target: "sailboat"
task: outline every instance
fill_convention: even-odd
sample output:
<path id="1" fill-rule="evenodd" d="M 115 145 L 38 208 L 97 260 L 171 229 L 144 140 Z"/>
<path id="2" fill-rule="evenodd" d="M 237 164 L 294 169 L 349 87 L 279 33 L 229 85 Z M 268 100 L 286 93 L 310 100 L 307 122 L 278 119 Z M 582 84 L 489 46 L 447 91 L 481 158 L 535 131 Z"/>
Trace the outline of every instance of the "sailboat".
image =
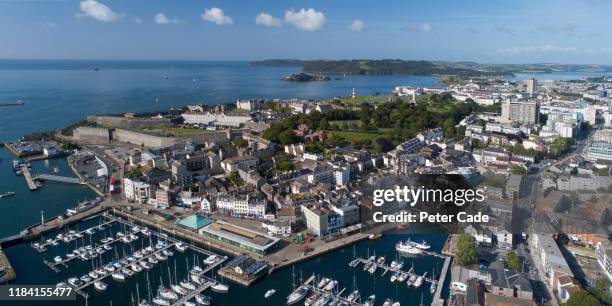
<path id="1" fill-rule="evenodd" d="M 309 290 L 308 289 L 308 288 L 302 285 L 296 289 L 295 286 L 295 277 L 294 268 L 293 266 L 292 275 L 292 283 L 293 289 L 292 293 L 287 297 L 286 305 L 291 305 L 296 303 L 303 299 L 307 294 Z"/>

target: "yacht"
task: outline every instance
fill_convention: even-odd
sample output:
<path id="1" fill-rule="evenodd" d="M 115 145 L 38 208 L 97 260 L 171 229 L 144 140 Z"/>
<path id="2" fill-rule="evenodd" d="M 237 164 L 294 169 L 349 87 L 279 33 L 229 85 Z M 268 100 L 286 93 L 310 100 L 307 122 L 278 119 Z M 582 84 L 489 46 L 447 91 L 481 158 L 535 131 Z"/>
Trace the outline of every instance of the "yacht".
<path id="1" fill-rule="evenodd" d="M 57 263 L 61 263 L 62 261 L 62 257 L 60 256 L 55 256 L 54 258 L 54 262 Z"/>
<path id="2" fill-rule="evenodd" d="M 82 281 L 75 277 L 71 278 L 69 278 L 68 281 L 69 284 L 75 287 L 78 287 L 82 285 L 83 283 Z"/>
<path id="3" fill-rule="evenodd" d="M 100 281 L 95 281 L 94 284 L 95 289 L 101 291 L 103 291 L 107 289 L 107 285 L 104 282 Z"/>
<path id="4" fill-rule="evenodd" d="M 136 263 L 132 263 L 130 267 L 131 267 L 131 268 L 134 272 L 138 273 L 142 271 L 142 268 L 138 265 Z"/>
<path id="5" fill-rule="evenodd" d="M 397 281 L 401 283 L 405 281 L 407 277 L 407 274 L 403 273 L 400 273 L 397 279 Z"/>
<path id="6" fill-rule="evenodd" d="M 220 293 L 224 293 L 228 292 L 229 288 L 228 286 L 220 283 L 217 283 L 212 286 L 211 285 L 211 290 Z"/>
<path id="7" fill-rule="evenodd" d="M 184 288 L 192 291 L 196 289 L 196 286 L 192 283 L 188 281 L 182 281 L 178 283 L 180 284 L 179 285 Z"/>
<path id="8" fill-rule="evenodd" d="M 86 275 L 81 276 L 80 279 L 82 282 L 87 283 L 91 281 L 93 279 L 90 277 L 86 274 Z"/>
<path id="9" fill-rule="evenodd" d="M 437 288 L 437 284 L 434 282 L 432 282 L 431 285 L 430 289 L 430 293 L 433 294 L 435 293 Z"/>
<path id="10" fill-rule="evenodd" d="M 187 250 L 188 246 L 185 244 L 181 242 L 179 242 L 175 244 L 175 249 L 180 252 L 185 252 L 183 251 Z"/>
<path id="11" fill-rule="evenodd" d="M 208 265 L 210 265 L 214 264 L 217 260 L 217 256 L 215 255 L 210 255 L 210 256 L 206 258 L 203 262 Z"/>
<path id="12" fill-rule="evenodd" d="M 415 275 L 414 275 L 410 276 L 410 277 L 407 282 L 407 286 L 409 287 L 413 285 L 414 285 L 415 282 L 417 278 Z"/>
<path id="13" fill-rule="evenodd" d="M 91 277 L 91 278 L 96 279 L 99 277 L 98 273 L 95 272 L 97 271 L 92 271 L 87 274 Z"/>
<path id="14" fill-rule="evenodd" d="M 370 295 L 372 296 L 369 296 L 366 300 L 363 305 L 366 306 L 374 306 L 374 305 L 376 301 L 376 296 L 374 295 Z"/>
<path id="15" fill-rule="evenodd" d="M 162 298 L 170 300 L 176 300 L 178 299 L 178 295 L 174 292 L 171 290 L 167 288 L 160 287 L 159 292 L 159 294 Z"/>
<path id="16" fill-rule="evenodd" d="M 330 279 L 325 277 L 324 278 L 320 280 L 317 286 L 317 288 L 322 289 L 329 283 Z"/>
<path id="17" fill-rule="evenodd" d="M 276 293 L 276 290 L 275 289 L 271 289 L 269 290 L 265 293 L 264 298 L 266 298 L 266 299 L 270 297 Z"/>
<path id="18" fill-rule="evenodd" d="M 413 285 L 416 288 L 418 288 L 422 286 L 424 277 L 422 276 L 417 276 L 415 281 Z"/>
<path id="19" fill-rule="evenodd" d="M 120 281 L 124 281 L 125 279 L 125 275 L 120 272 L 114 272 L 116 273 L 112 273 L 111 277 L 115 280 Z"/>
<path id="20" fill-rule="evenodd" d="M 383 306 L 392 306 L 393 302 L 391 299 L 387 298 L 383 304 Z"/>
<path id="21" fill-rule="evenodd" d="M 167 256 L 164 256 L 164 255 L 160 253 L 156 253 L 155 256 L 155 258 L 161 261 L 163 261 L 167 260 Z"/>
<path id="22" fill-rule="evenodd" d="M 390 280 L 392 283 L 396 281 L 398 279 L 399 275 L 397 272 L 394 272 L 390 278 Z"/>
<path id="23" fill-rule="evenodd" d="M 359 259 L 354 259 L 350 262 L 348 263 L 349 267 L 353 268 L 357 266 L 359 263 Z"/>
<path id="24" fill-rule="evenodd" d="M 328 284 L 324 287 L 324 290 L 329 292 L 331 291 L 337 286 L 338 282 L 335 280 L 330 280 Z"/>
<path id="25" fill-rule="evenodd" d="M 398 252 L 406 254 L 417 255 L 422 253 L 422 249 L 419 248 L 410 243 L 410 241 L 406 242 L 402 242 L 400 241 L 395 247 Z"/>
<path id="26" fill-rule="evenodd" d="M 126 276 L 130 276 L 134 275 L 134 272 L 126 268 L 123 268 L 121 271 L 121 273 L 125 275 Z"/>
<path id="27" fill-rule="evenodd" d="M 355 302 L 359 297 L 360 293 L 358 290 L 354 290 L 354 291 L 350 293 L 347 297 L 347 300 L 351 302 Z"/>
<path id="28" fill-rule="evenodd" d="M 309 291 L 306 286 L 305 288 L 304 286 L 300 286 L 287 297 L 287 301 L 286 303 L 287 305 L 291 305 L 296 303 L 303 299 Z"/>
<path id="29" fill-rule="evenodd" d="M 178 294 L 182 295 L 186 295 L 188 292 L 183 288 L 179 285 L 171 285 L 172 290 Z"/>
<path id="30" fill-rule="evenodd" d="M 15 195 L 15 192 L 7 192 L 0 194 L 0 199 L 10 197 Z"/>
<path id="31" fill-rule="evenodd" d="M 209 296 L 197 294 L 196 293 L 195 298 L 196 302 L 202 305 L 206 306 L 210 306 L 212 302 L 212 300 Z"/>
<path id="32" fill-rule="evenodd" d="M 170 305 L 170 301 L 167 299 L 160 296 L 156 296 L 158 297 L 153 298 L 153 300 L 152 300 L 155 305 L 164 306 L 168 306 Z"/>

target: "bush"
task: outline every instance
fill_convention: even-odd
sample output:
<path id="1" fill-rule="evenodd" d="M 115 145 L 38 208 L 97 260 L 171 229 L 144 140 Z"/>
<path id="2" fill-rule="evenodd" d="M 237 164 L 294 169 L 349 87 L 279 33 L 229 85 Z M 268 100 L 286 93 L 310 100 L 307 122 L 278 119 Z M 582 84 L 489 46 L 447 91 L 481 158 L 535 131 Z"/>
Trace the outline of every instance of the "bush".
<path id="1" fill-rule="evenodd" d="M 455 256 L 459 265 L 466 266 L 474 263 L 478 260 L 478 256 L 475 244 L 474 238 L 470 235 L 466 234 L 463 234 L 459 236 L 457 245 L 457 249 L 455 253 Z"/>

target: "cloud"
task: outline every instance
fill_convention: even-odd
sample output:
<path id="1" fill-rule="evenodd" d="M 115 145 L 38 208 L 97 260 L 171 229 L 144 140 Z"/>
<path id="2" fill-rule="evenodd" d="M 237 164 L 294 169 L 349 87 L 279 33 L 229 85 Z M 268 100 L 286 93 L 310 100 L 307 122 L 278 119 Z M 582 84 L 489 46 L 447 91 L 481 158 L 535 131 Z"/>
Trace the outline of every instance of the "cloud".
<path id="1" fill-rule="evenodd" d="M 469 27 L 464 30 L 467 32 L 473 34 L 478 34 L 481 32 L 477 29 L 472 27 Z"/>
<path id="2" fill-rule="evenodd" d="M 422 22 L 424 23 L 413 24 L 406 27 L 406 31 L 407 30 L 411 32 L 420 33 L 429 32 L 432 30 L 432 26 L 427 22 Z"/>
<path id="3" fill-rule="evenodd" d="M 160 12 L 156 14 L 154 19 L 155 23 L 160 25 L 179 24 L 183 22 L 177 18 L 170 18 L 168 17 L 164 14 Z"/>
<path id="4" fill-rule="evenodd" d="M 77 17 L 90 17 L 103 22 L 114 22 L 122 18 L 124 16 L 115 12 L 107 6 L 95 0 L 84 0 L 80 2 L 80 11 L 82 12 L 77 14 Z"/>
<path id="5" fill-rule="evenodd" d="M 280 27 L 282 26 L 282 22 L 280 19 L 273 16 L 267 13 L 263 12 L 256 16 L 255 21 L 256 24 L 271 27 Z"/>
<path id="6" fill-rule="evenodd" d="M 209 9 L 205 9 L 205 11 L 201 16 L 202 20 L 203 20 L 214 23 L 218 25 L 229 25 L 233 24 L 233 21 L 231 17 L 225 15 L 222 9 L 220 9 L 216 7 L 213 7 Z"/>
<path id="7" fill-rule="evenodd" d="M 509 35 L 515 35 L 514 31 L 508 27 L 504 26 L 498 26 L 492 29 L 494 30 L 492 31 Z"/>
<path id="8" fill-rule="evenodd" d="M 42 23 L 43 27 L 48 28 L 54 28 L 58 25 L 54 22 L 48 21 L 46 22 Z"/>
<path id="9" fill-rule="evenodd" d="M 360 32 L 364 30 L 365 28 L 365 23 L 362 21 L 358 19 L 354 19 L 356 20 L 353 20 L 349 27 L 350 30 L 356 32 Z"/>
<path id="10" fill-rule="evenodd" d="M 303 8 L 296 12 L 292 9 L 285 12 L 285 22 L 292 25 L 298 29 L 304 31 L 317 31 L 323 29 L 325 25 L 326 21 L 325 15 L 321 12 L 310 8 L 306 10 Z"/>
<path id="11" fill-rule="evenodd" d="M 138 25 L 142 24 L 142 19 L 138 17 L 134 17 L 136 18 L 133 18 L 134 23 L 138 24 Z"/>
<path id="12" fill-rule="evenodd" d="M 575 47 L 563 47 L 555 45 L 549 44 L 548 45 L 536 46 L 511 47 L 507 48 L 501 48 L 497 49 L 497 52 L 511 55 L 515 55 L 527 53 L 573 53 L 581 50 Z"/>
<path id="13" fill-rule="evenodd" d="M 570 23 L 572 24 L 558 25 L 540 25 L 531 32 L 535 33 L 539 32 L 552 35 L 556 35 L 558 34 L 570 36 L 575 36 L 578 25 L 576 24 Z"/>

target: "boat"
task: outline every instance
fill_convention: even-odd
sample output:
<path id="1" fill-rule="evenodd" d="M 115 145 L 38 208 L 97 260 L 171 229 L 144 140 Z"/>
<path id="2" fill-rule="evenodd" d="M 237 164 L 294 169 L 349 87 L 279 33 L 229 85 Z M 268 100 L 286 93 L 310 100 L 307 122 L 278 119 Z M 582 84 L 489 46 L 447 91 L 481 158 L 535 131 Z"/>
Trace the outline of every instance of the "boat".
<path id="1" fill-rule="evenodd" d="M 81 276 L 80 279 L 82 281 L 85 283 L 87 283 L 91 281 L 93 279 L 90 277 L 86 274 L 86 275 Z"/>
<path id="2" fill-rule="evenodd" d="M 165 256 L 159 253 L 156 253 L 155 256 L 156 259 L 163 261 L 167 260 L 167 256 Z"/>
<path id="3" fill-rule="evenodd" d="M 190 272 L 190 273 L 195 274 L 203 272 L 203 269 L 199 266 L 195 265 L 197 266 L 193 266 Z"/>
<path id="4" fill-rule="evenodd" d="M 61 263 L 62 261 L 62 257 L 60 256 L 55 256 L 54 258 L 54 262 L 57 263 Z"/>
<path id="5" fill-rule="evenodd" d="M 404 267 L 404 263 L 403 261 L 399 261 L 396 266 L 396 269 L 400 270 Z"/>
<path id="6" fill-rule="evenodd" d="M 205 259 L 203 261 L 205 264 L 210 265 L 214 264 L 217 260 L 217 256 L 215 255 L 211 255 L 209 256 Z"/>
<path id="7" fill-rule="evenodd" d="M 301 286 L 300 286 L 290 294 L 287 298 L 286 305 L 291 305 L 296 303 L 303 299 L 307 294 L 309 291 L 307 287 Z"/>
<path id="8" fill-rule="evenodd" d="M 413 285 L 416 288 L 418 288 L 422 286 L 423 281 L 423 277 L 421 276 L 417 276 L 415 281 Z"/>
<path id="9" fill-rule="evenodd" d="M 134 275 L 134 272 L 126 268 L 123 268 L 121 271 L 121 273 L 125 275 L 126 276 L 130 276 Z"/>
<path id="10" fill-rule="evenodd" d="M 139 264 L 141 267 L 147 270 L 148 270 L 152 268 L 152 266 L 148 264 L 148 263 L 143 260 L 144 261 L 140 261 Z"/>
<path id="11" fill-rule="evenodd" d="M 318 300 L 319 296 L 320 295 L 316 292 L 312 292 L 306 299 L 304 302 L 304 306 L 310 306 L 314 305 L 314 303 Z"/>
<path id="12" fill-rule="evenodd" d="M 111 264 L 110 263 L 108 264 L 103 267 L 106 271 L 110 272 L 114 272 L 115 271 L 115 267 Z"/>
<path id="13" fill-rule="evenodd" d="M 60 282 L 56 284 L 56 288 L 68 288 L 69 286 L 64 282 Z"/>
<path id="14" fill-rule="evenodd" d="M 367 237 L 371 240 L 378 239 L 383 236 L 381 235 L 383 234 L 377 233 L 372 233 L 374 234 L 371 234 Z"/>
<path id="15" fill-rule="evenodd" d="M 207 306 L 211 305 L 212 301 L 212 298 L 208 296 L 204 295 L 196 294 L 195 297 L 196 302 L 202 305 Z"/>
<path id="16" fill-rule="evenodd" d="M 138 265 L 136 263 L 132 263 L 130 267 L 131 267 L 131 268 L 134 272 L 138 273 L 142 271 L 142 268 Z"/>
<path id="17" fill-rule="evenodd" d="M 1 194 L 0 195 L 0 199 L 5 198 L 7 198 L 15 195 L 15 192 L 6 192 Z"/>
<path id="18" fill-rule="evenodd" d="M 384 256 L 380 256 L 376 261 L 377 264 L 381 265 L 385 263 L 386 258 Z"/>
<path id="19" fill-rule="evenodd" d="M 68 281 L 69 284 L 75 287 L 78 287 L 82 285 L 83 283 L 82 281 L 75 277 L 71 277 L 73 278 L 69 278 Z"/>
<path id="20" fill-rule="evenodd" d="M 390 280 L 393 283 L 398 279 L 399 275 L 397 272 L 394 272 L 391 277 Z"/>
<path id="21" fill-rule="evenodd" d="M 325 277 L 323 278 L 322 278 L 319 282 L 317 286 L 317 288 L 322 289 L 329 283 L 330 279 Z"/>
<path id="22" fill-rule="evenodd" d="M 182 295 L 186 295 L 187 293 L 187 291 L 179 285 L 171 285 L 171 289 L 178 294 Z"/>
<path id="23" fill-rule="evenodd" d="M 330 280 L 328 284 L 324 287 L 324 290 L 329 292 L 331 291 L 337 286 L 338 282 L 335 280 Z"/>
<path id="24" fill-rule="evenodd" d="M 415 282 L 417 277 L 415 276 L 417 275 L 411 275 L 409 279 L 407 281 L 407 285 L 408 287 L 412 286 Z"/>
<path id="25" fill-rule="evenodd" d="M 424 240 L 420 241 L 422 242 L 411 242 L 413 245 L 414 246 L 422 250 L 427 250 L 431 248 L 430 244 Z"/>
<path id="26" fill-rule="evenodd" d="M 124 281 L 125 279 L 125 275 L 124 275 L 120 272 L 114 272 L 116 273 L 112 273 L 111 276 L 114 280 L 120 281 Z"/>
<path id="27" fill-rule="evenodd" d="M 327 293 L 319 297 L 319 298 L 314 304 L 314 306 L 323 306 L 327 305 L 330 301 L 332 297 L 331 294 Z"/>
<path id="28" fill-rule="evenodd" d="M 144 299 L 140 301 L 138 305 L 139 306 L 153 306 L 145 299 Z"/>
<path id="29" fill-rule="evenodd" d="M 269 290 L 265 293 L 264 298 L 266 298 L 266 299 L 270 297 L 276 293 L 276 290 L 275 289 L 271 289 Z"/>
<path id="30" fill-rule="evenodd" d="M 363 271 L 368 271 L 373 263 L 369 261 L 367 262 L 365 262 L 363 267 Z"/>
<path id="31" fill-rule="evenodd" d="M 162 253 L 166 256 L 170 257 L 174 255 L 174 253 L 172 251 L 168 250 L 163 250 Z"/>
<path id="32" fill-rule="evenodd" d="M 405 281 L 407 277 L 407 274 L 403 273 L 399 273 L 401 274 L 399 275 L 397 281 L 400 282 L 400 283 Z"/>
<path id="33" fill-rule="evenodd" d="M 391 268 L 396 268 L 397 266 L 397 262 L 396 261 L 392 261 L 390 265 Z"/>
<path id="34" fill-rule="evenodd" d="M 149 257 L 148 260 L 148 262 L 152 264 L 156 264 L 159 263 L 158 259 L 156 259 L 156 258 L 152 256 L 153 257 Z"/>
<path id="35" fill-rule="evenodd" d="M 375 273 L 377 269 L 377 265 L 376 264 L 372 264 L 372 265 L 368 271 L 370 274 L 374 274 Z"/>
<path id="36" fill-rule="evenodd" d="M 196 289 L 196 286 L 192 283 L 188 281 L 182 281 L 178 283 L 180 284 L 179 285 L 184 288 L 192 291 Z"/>
<path id="37" fill-rule="evenodd" d="M 212 286 L 211 285 L 211 290 L 220 293 L 224 293 L 228 292 L 229 288 L 227 285 L 219 283 L 217 283 Z"/>
<path id="38" fill-rule="evenodd" d="M 156 296 L 158 297 L 153 298 L 153 300 L 152 300 L 155 305 L 164 306 L 168 306 L 170 305 L 170 301 L 167 299 L 160 296 Z"/>
<path id="39" fill-rule="evenodd" d="M 196 304 L 192 302 L 188 301 L 186 301 L 181 305 L 186 306 L 196 306 Z"/>
<path id="40" fill-rule="evenodd" d="M 422 249 L 419 248 L 413 245 L 413 244 L 409 242 L 411 241 L 403 242 L 400 241 L 395 247 L 398 252 L 406 254 L 417 255 L 422 253 Z"/>
<path id="41" fill-rule="evenodd" d="M 359 263 L 359 259 L 354 259 L 350 262 L 348 263 L 349 267 L 353 268 L 357 266 Z"/>
<path id="42" fill-rule="evenodd" d="M 437 284 L 434 282 L 432 282 L 431 285 L 430 289 L 430 293 L 433 294 L 435 293 L 437 288 Z"/>
<path id="43" fill-rule="evenodd" d="M 358 290 L 354 290 L 354 291 L 350 293 L 347 297 L 347 300 L 351 302 L 355 302 L 359 297 L 360 293 Z"/>
<path id="44" fill-rule="evenodd" d="M 387 298 L 383 304 L 383 306 L 392 306 L 393 302 L 394 303 L 391 299 Z"/>
<path id="45" fill-rule="evenodd" d="M 400 302 L 395 302 L 391 305 L 394 306 L 401 306 Z"/>
<path id="46" fill-rule="evenodd" d="M 366 306 L 374 306 L 374 305 L 376 301 L 376 296 L 374 295 L 370 295 L 366 300 L 363 305 Z"/>
<path id="47" fill-rule="evenodd" d="M 168 288 L 160 287 L 158 291 L 159 294 L 162 298 L 170 300 L 176 300 L 178 299 L 178 295 L 176 293 L 169 289 Z"/>
<path id="48" fill-rule="evenodd" d="M 101 291 L 105 291 L 107 288 L 107 286 L 104 282 L 100 281 L 95 281 L 94 284 L 95 289 Z"/>
<path id="49" fill-rule="evenodd" d="M 99 277 L 98 273 L 95 272 L 97 271 L 92 271 L 87 274 L 91 277 L 91 278 L 96 279 Z"/>
<path id="50" fill-rule="evenodd" d="M 188 249 L 188 246 L 181 242 L 179 242 L 175 244 L 175 249 L 180 252 L 183 252 Z"/>

